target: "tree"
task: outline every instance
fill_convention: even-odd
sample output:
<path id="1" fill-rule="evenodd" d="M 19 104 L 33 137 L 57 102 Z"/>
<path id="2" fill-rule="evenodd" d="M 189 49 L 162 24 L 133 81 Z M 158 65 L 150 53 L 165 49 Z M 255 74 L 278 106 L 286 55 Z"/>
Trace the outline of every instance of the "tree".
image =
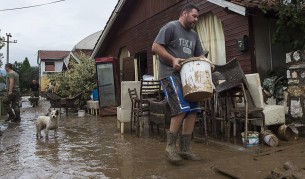
<path id="1" fill-rule="evenodd" d="M 69 65 L 69 69 L 61 73 L 52 74 L 48 75 L 49 79 L 50 79 L 50 83 L 55 84 L 56 84 L 55 91 L 55 93 L 63 97 L 72 97 L 82 92 L 89 91 L 97 87 L 96 80 L 96 69 L 94 60 L 92 59 L 88 56 L 83 53 L 82 53 L 78 56 L 81 63 L 77 63 L 74 59 L 70 59 Z M 84 104 L 87 99 L 88 101 L 89 95 L 85 95 L 82 100 L 83 104 Z"/>
<path id="2" fill-rule="evenodd" d="M 5 42 L 4 44 L 5 38 L 0 36 L 0 50 L 5 46 Z M 3 54 L 1 53 L 0 53 L 0 66 L 1 68 L 3 64 L 2 60 L 3 58 Z"/>
<path id="3" fill-rule="evenodd" d="M 15 61 L 13 66 L 13 70 L 17 72 L 19 74 L 19 78 L 20 88 L 22 92 L 25 92 L 29 90 L 29 86 L 32 80 L 38 80 L 39 68 L 37 67 L 31 67 L 31 66 L 27 57 L 26 57 L 24 61 L 23 62 L 19 62 Z"/>
<path id="4" fill-rule="evenodd" d="M 276 26 L 276 33 L 274 34 L 273 41 L 275 43 L 283 43 L 287 52 L 295 50 L 305 49 L 305 0 L 277 0 L 274 5 L 276 12 L 277 19 Z M 265 13 L 268 8 L 268 1 L 264 0 L 261 7 Z"/>

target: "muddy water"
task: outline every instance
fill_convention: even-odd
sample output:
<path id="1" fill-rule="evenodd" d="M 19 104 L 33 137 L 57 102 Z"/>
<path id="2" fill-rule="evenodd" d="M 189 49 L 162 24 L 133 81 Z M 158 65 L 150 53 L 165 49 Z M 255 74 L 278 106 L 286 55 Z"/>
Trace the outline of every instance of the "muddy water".
<path id="1" fill-rule="evenodd" d="M 172 166 L 165 161 L 163 153 L 165 145 L 158 136 L 151 138 L 144 137 L 139 139 L 127 133 L 124 136 L 117 133 L 115 117 L 104 117 L 104 118 L 88 116 L 84 118 L 78 118 L 75 114 L 71 114 L 67 117 L 63 114 L 59 121 L 58 138 L 53 138 L 53 130 L 49 134 L 49 140 L 41 139 L 36 141 L 34 121 L 38 116 L 46 112 L 49 106 L 47 101 L 40 102 L 39 106 L 35 108 L 30 107 L 29 102 L 24 101 L 22 111 L 22 119 L 21 123 L 6 123 L 0 121 L 1 130 L 3 131 L 3 135 L 0 139 L 0 178 L 223 178 L 223 176 L 216 174 L 212 169 L 215 158 L 225 158 L 231 156 L 238 155 L 238 152 L 213 145 L 205 145 L 201 143 L 195 143 L 193 149 L 197 153 L 204 159 L 198 162 L 194 162 L 186 161 L 183 166 Z"/>

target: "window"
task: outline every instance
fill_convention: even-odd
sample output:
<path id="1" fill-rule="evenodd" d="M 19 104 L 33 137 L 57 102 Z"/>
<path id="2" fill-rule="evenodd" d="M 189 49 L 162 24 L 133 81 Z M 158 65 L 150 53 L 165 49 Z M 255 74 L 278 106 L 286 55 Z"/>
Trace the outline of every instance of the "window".
<path id="1" fill-rule="evenodd" d="M 54 71 L 55 71 L 55 62 L 45 62 L 45 71 L 49 72 Z"/>
<path id="2" fill-rule="evenodd" d="M 221 21 L 217 16 L 211 13 L 209 13 L 199 17 L 196 27 L 197 32 L 203 48 L 209 52 L 208 58 L 212 61 L 212 63 L 219 65 L 222 65 L 226 63 L 226 55 L 225 44 L 225 40 L 222 22 Z"/>

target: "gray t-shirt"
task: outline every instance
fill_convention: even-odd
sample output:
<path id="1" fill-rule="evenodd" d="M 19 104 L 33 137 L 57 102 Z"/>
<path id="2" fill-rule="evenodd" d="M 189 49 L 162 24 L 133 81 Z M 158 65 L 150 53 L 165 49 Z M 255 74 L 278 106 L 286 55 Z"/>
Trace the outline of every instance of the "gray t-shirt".
<path id="1" fill-rule="evenodd" d="M 173 57 L 185 59 L 192 57 L 197 57 L 206 54 L 208 52 L 204 52 L 202 47 L 197 33 L 193 29 L 187 30 L 182 26 L 178 20 L 167 23 L 164 27 L 162 27 L 154 42 L 164 46 L 168 53 L 170 53 Z M 159 56 L 159 79 L 162 79 L 176 72 L 172 67 L 171 63 Z"/>

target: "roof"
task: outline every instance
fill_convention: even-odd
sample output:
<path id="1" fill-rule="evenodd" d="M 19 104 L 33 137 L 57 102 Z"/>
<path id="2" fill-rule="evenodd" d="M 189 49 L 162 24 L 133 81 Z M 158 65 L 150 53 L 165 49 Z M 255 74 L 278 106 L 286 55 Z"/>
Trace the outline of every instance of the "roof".
<path id="1" fill-rule="evenodd" d="M 52 50 L 39 50 L 38 53 L 38 58 L 41 59 L 63 59 L 69 55 L 70 53 L 70 51 L 66 51 Z"/>
<path id="2" fill-rule="evenodd" d="M 102 31 L 97 31 L 99 32 L 96 32 L 88 36 L 75 45 L 72 51 L 76 50 L 74 49 L 87 50 L 93 50 L 94 47 L 98 40 L 100 35 L 101 35 Z"/>
<path id="3" fill-rule="evenodd" d="M 105 39 L 107 35 L 110 30 L 110 29 L 117 17 L 122 8 L 126 1 L 127 0 L 118 0 L 118 2 L 113 10 L 111 15 L 106 24 L 104 29 L 101 33 L 93 49 L 93 51 L 91 55 L 91 58 L 94 58 Z"/>
<path id="4" fill-rule="evenodd" d="M 274 6 L 276 2 L 275 1 L 277 0 L 226 0 L 229 1 L 235 4 L 246 7 L 247 8 L 258 8 L 262 5 L 268 5 L 266 6 L 270 8 L 274 7 Z"/>
<path id="5" fill-rule="evenodd" d="M 241 15 L 245 16 L 246 14 L 246 9 L 249 8 L 256 8 L 260 7 L 261 3 L 263 5 L 267 5 L 268 8 L 272 8 L 277 0 L 207 0 L 207 1 L 222 7 L 227 8 L 232 11 Z M 98 51 L 101 47 L 113 24 L 122 8 L 128 0 L 118 0 L 118 2 L 106 24 L 106 25 L 94 47 L 91 56 L 91 58 L 95 58 Z"/>

